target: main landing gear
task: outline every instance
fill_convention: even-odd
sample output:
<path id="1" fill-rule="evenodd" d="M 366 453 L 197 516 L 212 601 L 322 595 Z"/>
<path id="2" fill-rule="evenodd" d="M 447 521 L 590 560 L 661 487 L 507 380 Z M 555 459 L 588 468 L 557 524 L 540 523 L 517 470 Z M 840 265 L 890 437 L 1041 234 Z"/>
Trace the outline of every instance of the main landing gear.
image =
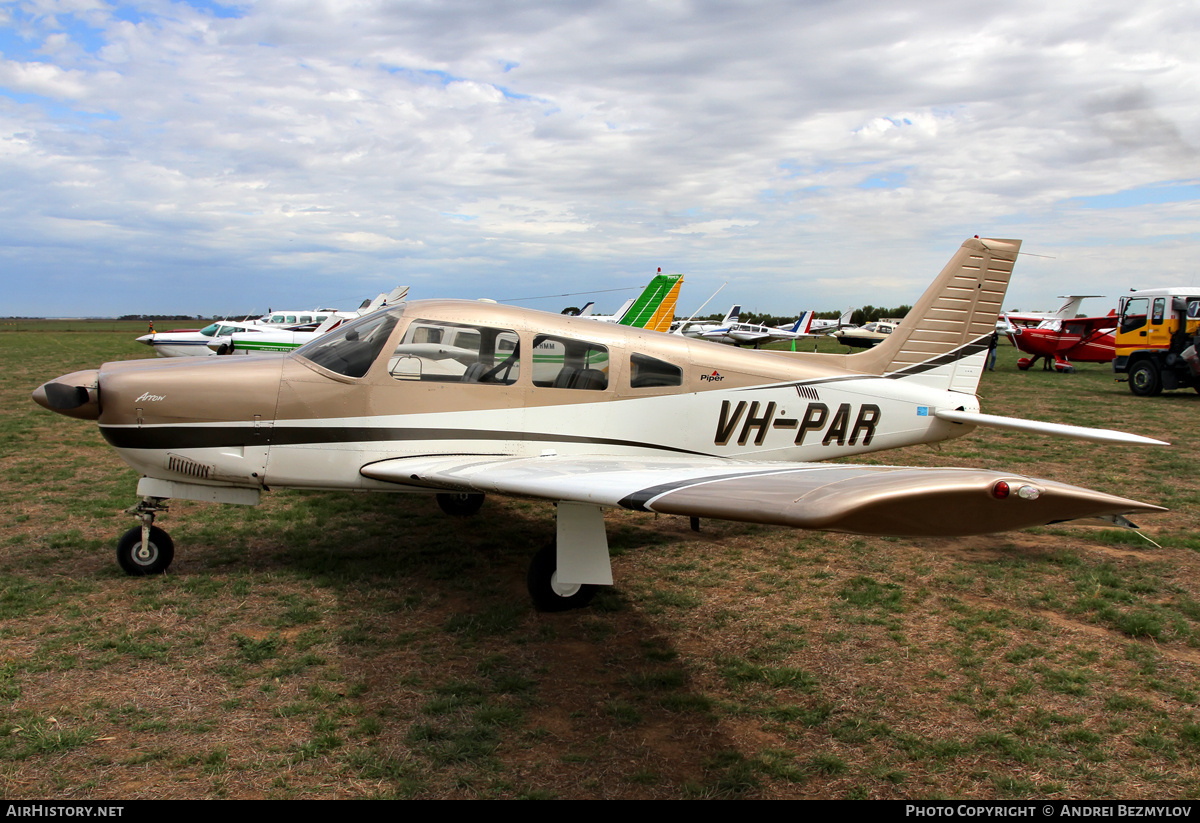
<path id="1" fill-rule="evenodd" d="M 1043 359 L 1043 371 L 1053 370 L 1060 373 L 1075 373 L 1075 367 L 1065 360 L 1057 357 L 1053 359 L 1040 355 L 1031 358 L 1027 357 L 1023 357 L 1019 358 L 1017 364 L 1019 370 L 1028 371 L 1039 359 Z"/>
<path id="2" fill-rule="evenodd" d="M 560 581 L 557 571 L 557 541 L 552 541 L 534 555 L 527 572 L 527 588 L 536 608 L 543 612 L 559 612 L 586 607 L 596 594 L 597 586 L 592 584 L 576 583 L 567 583 Z"/>
<path id="3" fill-rule="evenodd" d="M 442 511 L 448 515 L 456 517 L 467 517 L 475 515 L 483 505 L 485 498 L 485 494 L 469 493 L 438 493 L 436 496 L 437 502 Z"/>
<path id="4" fill-rule="evenodd" d="M 141 520 L 141 525 L 129 529 L 118 541 L 116 552 L 118 563 L 127 574 L 133 576 L 146 576 L 165 572 L 174 558 L 174 543 L 165 531 L 153 525 L 156 514 L 168 510 L 163 498 L 145 497 L 136 505 L 125 511 Z"/>
<path id="5" fill-rule="evenodd" d="M 612 574 L 601 506 L 563 501 L 557 504 L 556 538 L 534 555 L 528 567 L 526 580 L 529 593 L 537 609 L 546 612 L 559 612 L 586 607 L 591 601 L 600 585 L 612 585 Z M 147 496 L 125 512 L 139 519 L 141 524 L 128 530 L 117 543 L 117 560 L 122 569 L 132 577 L 165 573 L 174 558 L 174 543 L 165 531 L 153 525 L 157 514 L 168 511 L 167 498 Z M 484 499 L 484 494 L 437 494 L 439 504 L 449 515 L 468 516 L 479 511 Z"/>
<path id="6" fill-rule="evenodd" d="M 612 585 L 612 575 L 602 511 L 600 506 L 559 501 L 557 505 L 556 538 L 536 553 L 529 564 L 526 577 L 527 589 L 536 609 L 545 612 L 561 612 L 585 607 L 592 601 L 599 585 Z M 436 499 L 443 511 L 452 516 L 466 517 L 478 513 L 485 495 L 476 493 L 438 493 Z"/>

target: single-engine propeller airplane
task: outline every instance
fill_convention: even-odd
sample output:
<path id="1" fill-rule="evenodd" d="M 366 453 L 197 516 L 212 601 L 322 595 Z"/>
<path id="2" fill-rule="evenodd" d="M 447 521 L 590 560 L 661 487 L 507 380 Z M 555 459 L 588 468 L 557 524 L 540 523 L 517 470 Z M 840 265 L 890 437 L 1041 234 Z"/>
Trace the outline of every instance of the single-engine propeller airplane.
<path id="1" fill-rule="evenodd" d="M 227 358 L 124 361 L 59 377 L 34 391 L 35 402 L 64 415 L 98 421 L 102 435 L 142 476 L 132 513 L 141 521 L 118 541 L 118 561 L 130 575 L 162 573 L 174 558 L 173 542 L 153 521 L 171 497 L 253 505 L 267 489 L 286 488 L 435 493 L 451 513 L 473 514 L 487 492 L 547 499 L 557 502 L 556 541 L 534 555 L 526 579 L 537 607 L 557 611 L 582 606 L 612 578 L 602 510 L 611 507 L 872 535 L 947 536 L 987 533 L 1097 516 L 1126 525 L 1123 514 L 1164 510 L 1138 501 L 1005 471 L 831 464 L 814 461 L 958 437 L 981 425 L 1079 437 L 1104 442 L 1166 444 L 1136 435 L 982 414 L 975 391 L 1020 240 L 967 239 L 889 340 L 868 351 L 850 355 L 751 351 L 683 337 L 484 302 L 432 300 L 401 303 L 358 319 L 282 358 Z"/>
<path id="2" fill-rule="evenodd" d="M 1009 324 L 1005 331 L 1011 343 L 1028 356 L 1018 359 L 1019 370 L 1029 370 L 1041 357 L 1044 369 L 1062 372 L 1075 372 L 1071 361 L 1109 363 L 1115 358 L 1115 335 L 1118 319 L 1114 311 L 1106 316 L 1064 319 L 1046 319 L 1033 328 Z"/>

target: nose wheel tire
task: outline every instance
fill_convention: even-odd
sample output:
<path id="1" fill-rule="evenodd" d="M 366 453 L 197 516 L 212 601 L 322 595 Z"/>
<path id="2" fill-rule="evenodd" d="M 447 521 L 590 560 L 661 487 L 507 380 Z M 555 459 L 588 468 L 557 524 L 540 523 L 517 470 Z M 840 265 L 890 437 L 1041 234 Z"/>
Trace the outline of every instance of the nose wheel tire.
<path id="1" fill-rule="evenodd" d="M 149 542 L 143 546 L 141 525 L 128 530 L 120 539 L 117 546 L 117 560 L 122 569 L 130 576 L 143 576 L 162 573 L 166 571 L 173 559 L 174 553 L 173 541 L 165 531 L 157 527 L 150 527 Z"/>
<path id="2" fill-rule="evenodd" d="M 595 595 L 598 586 L 591 584 L 569 584 L 559 581 L 557 571 L 557 554 L 556 543 L 552 541 L 535 555 L 530 564 L 527 575 L 527 588 L 537 610 L 545 612 L 558 612 L 582 608 L 588 605 Z"/>

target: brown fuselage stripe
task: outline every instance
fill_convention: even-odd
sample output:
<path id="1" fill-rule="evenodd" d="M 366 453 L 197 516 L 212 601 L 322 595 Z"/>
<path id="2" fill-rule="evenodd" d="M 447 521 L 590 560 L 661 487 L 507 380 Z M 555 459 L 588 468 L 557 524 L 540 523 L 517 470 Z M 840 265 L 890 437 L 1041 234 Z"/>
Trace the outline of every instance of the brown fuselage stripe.
<path id="1" fill-rule="evenodd" d="M 115 448 L 164 450 L 169 449 L 311 445 L 333 443 L 373 442 L 440 441 L 454 440 L 583 443 L 597 445 L 628 447 L 711 457 L 708 453 L 638 441 L 540 432 L 457 429 L 371 427 L 320 427 L 266 426 L 248 426 L 186 426 L 100 427 L 105 440 Z"/>

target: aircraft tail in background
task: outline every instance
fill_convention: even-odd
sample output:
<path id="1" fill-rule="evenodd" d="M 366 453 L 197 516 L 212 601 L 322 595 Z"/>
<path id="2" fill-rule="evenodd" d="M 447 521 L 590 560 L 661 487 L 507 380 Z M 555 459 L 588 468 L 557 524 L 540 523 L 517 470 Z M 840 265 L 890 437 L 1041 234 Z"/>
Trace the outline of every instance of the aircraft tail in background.
<path id="1" fill-rule="evenodd" d="M 622 325 L 663 332 L 669 331 L 674 316 L 683 279 L 683 274 L 664 275 L 660 273 L 654 277 L 640 295 L 620 313 L 617 322 Z"/>

